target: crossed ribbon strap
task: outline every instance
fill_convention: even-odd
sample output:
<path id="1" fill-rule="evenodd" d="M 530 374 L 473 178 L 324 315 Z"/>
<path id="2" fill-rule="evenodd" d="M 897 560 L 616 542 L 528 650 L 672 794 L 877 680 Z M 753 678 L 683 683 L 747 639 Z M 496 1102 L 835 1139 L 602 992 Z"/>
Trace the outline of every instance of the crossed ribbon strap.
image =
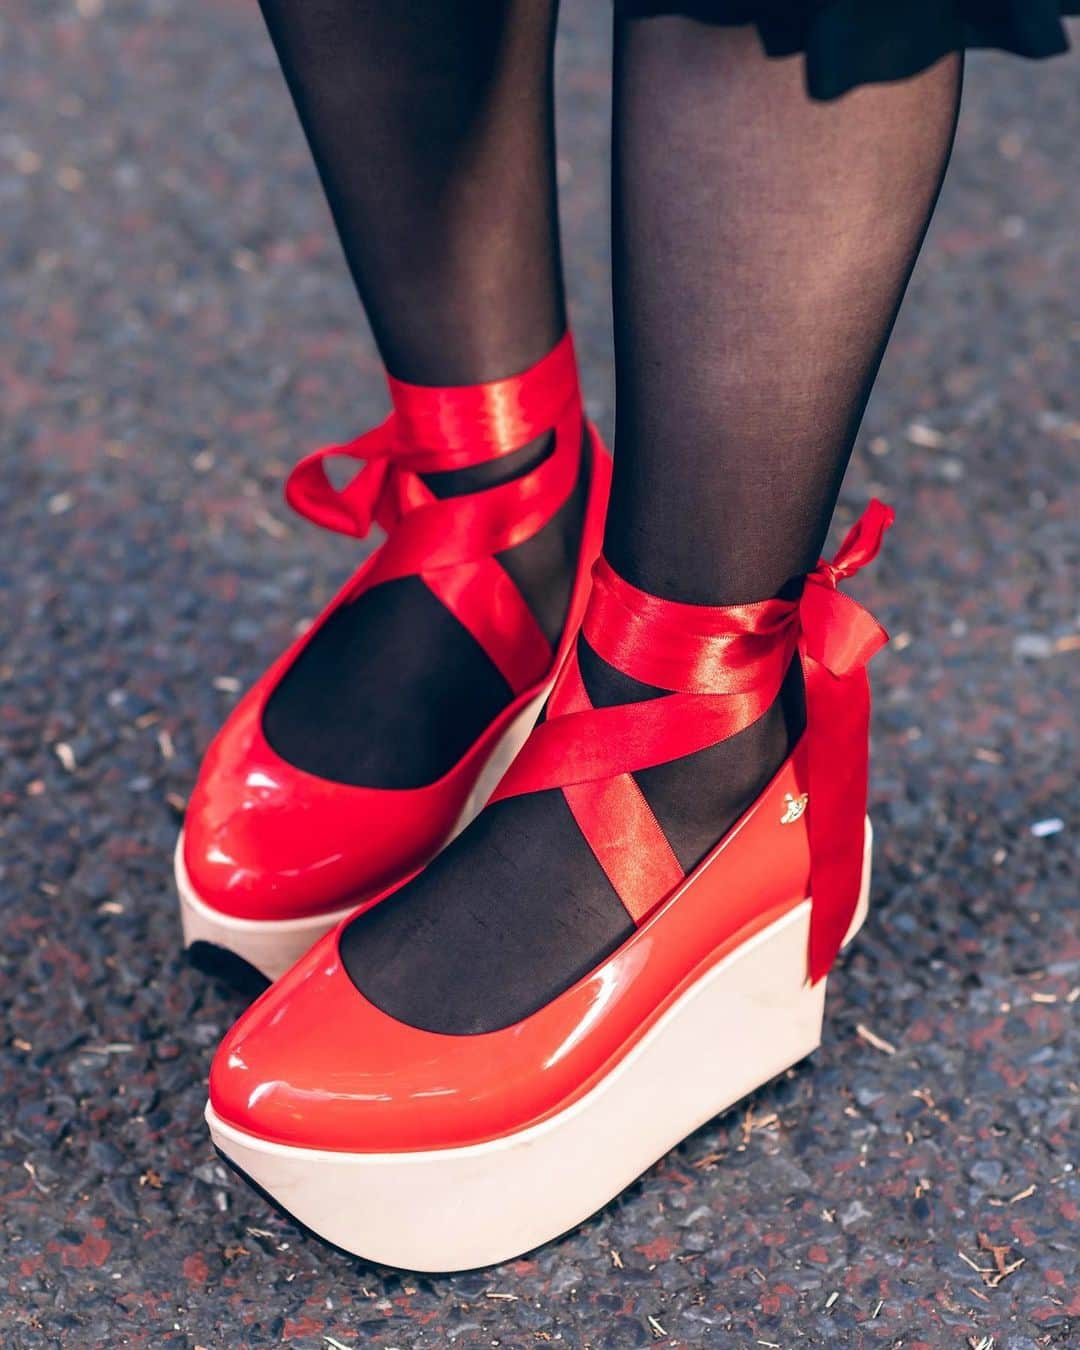
<path id="1" fill-rule="evenodd" d="M 598 655 L 626 675 L 670 693 L 639 703 L 594 709 L 584 688 L 576 655 L 565 664 L 549 703 L 546 721 L 538 726 L 496 791 L 494 799 L 560 787 L 586 839 L 632 917 L 638 922 L 683 880 L 683 870 L 631 774 L 693 753 L 732 737 L 760 717 L 775 702 L 794 654 L 801 657 L 806 690 L 812 907 L 808 964 L 812 982 L 827 974 L 855 913 L 862 869 L 870 700 L 866 664 L 887 639 L 884 629 L 837 585 L 875 558 L 894 511 L 875 499 L 846 537 L 832 562 L 822 561 L 807 578 L 799 601 L 770 600 L 748 605 L 713 607 L 666 602 L 634 588 L 599 559 L 582 632 Z"/>
<path id="2" fill-rule="evenodd" d="M 567 499 L 576 481 L 580 448 L 579 438 L 561 433 L 580 422 L 580 398 L 572 339 L 569 332 L 547 356 L 523 374 L 477 385 L 442 388 L 414 385 L 388 377 L 394 411 L 381 425 L 349 442 L 320 448 L 299 461 L 286 482 L 285 497 L 292 508 L 321 527 L 363 539 L 376 522 L 389 536 L 368 584 L 474 561 L 512 547 L 535 534 Z M 482 491 L 438 500 L 419 476 L 467 468 L 513 453 L 549 429 L 556 431 L 554 450 L 533 471 Z M 327 473 L 327 461 L 338 457 L 365 463 L 344 487 L 335 489 Z"/>
<path id="3" fill-rule="evenodd" d="M 566 502 L 578 478 L 581 450 L 581 405 L 572 337 L 568 333 L 546 357 L 521 375 L 476 385 L 441 388 L 408 384 L 389 377 L 394 412 L 380 425 L 349 442 L 319 449 L 298 462 L 286 482 L 285 497 L 294 510 L 322 527 L 362 539 L 376 522 L 388 535 L 357 580 L 362 589 L 416 574 L 477 640 L 517 694 L 540 678 L 552 660 L 551 646 L 518 589 L 494 556 L 533 537 Z M 555 432 L 552 451 L 531 471 L 480 491 L 438 498 L 420 476 L 473 467 L 512 453 L 549 431 Z M 365 463 L 341 489 L 333 487 L 326 462 L 337 457 Z"/>

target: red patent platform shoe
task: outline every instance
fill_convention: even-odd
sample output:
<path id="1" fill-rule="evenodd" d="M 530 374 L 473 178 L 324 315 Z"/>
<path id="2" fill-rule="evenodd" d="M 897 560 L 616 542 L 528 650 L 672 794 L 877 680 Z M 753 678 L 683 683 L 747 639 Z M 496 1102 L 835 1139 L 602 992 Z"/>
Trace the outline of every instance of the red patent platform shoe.
<path id="1" fill-rule="evenodd" d="M 600 559 L 582 630 L 603 660 L 638 680 L 672 692 L 643 703 L 592 709 L 574 654 L 560 672 L 546 712 L 493 798 L 560 787 L 587 841 L 638 927 L 610 957 L 538 1011 L 504 1029 L 472 1035 L 435 1034 L 404 1024 L 366 1001 L 342 969 L 338 932 L 329 934 L 234 1025 L 213 1061 L 207 1117 L 214 1143 L 237 1167 L 312 1230 L 355 1254 L 405 1268 L 452 1271 L 506 1260 L 560 1234 L 602 1206 L 683 1137 L 811 1052 L 820 1043 L 826 973 L 866 914 L 871 836 L 865 816 L 869 705 L 866 663 L 888 637 L 871 616 L 836 586 L 875 555 L 893 512 L 875 501 L 832 561 L 808 576 L 801 599 L 716 608 L 666 602 L 629 586 Z M 727 739 L 772 705 L 794 654 L 803 662 L 808 730 L 753 806 L 690 874 L 685 876 L 631 774 Z"/>
<path id="2" fill-rule="evenodd" d="M 474 386 L 433 389 L 389 380 L 394 411 L 383 424 L 350 443 L 317 451 L 300 462 L 287 482 L 286 498 L 297 511 L 329 529 L 363 538 L 374 521 L 388 533 L 385 543 L 361 566 L 305 634 L 282 655 L 240 702 L 209 749 L 192 796 L 175 858 L 185 946 L 204 942 L 240 956 L 268 978 L 274 979 L 347 913 L 413 874 L 479 811 L 531 729 L 582 618 L 591 568 L 600 548 L 610 480 L 610 458 L 591 425 L 586 434 L 572 342 L 568 333 L 549 355 L 522 375 Z M 317 631 L 334 612 L 364 591 L 403 576 L 417 576 L 479 643 L 512 690 L 515 697 L 444 776 L 415 790 L 354 786 L 319 777 L 287 763 L 268 745 L 262 720 L 269 697 Z M 589 456 L 589 488 L 578 564 L 560 646 L 554 652 L 525 600 L 495 555 L 534 536 L 565 503 L 579 479 L 583 453 Z M 553 430 L 552 452 L 531 472 L 482 491 L 437 500 L 419 475 L 469 467 L 510 453 Z M 367 462 L 342 490 L 333 489 L 323 463 L 335 455 Z"/>

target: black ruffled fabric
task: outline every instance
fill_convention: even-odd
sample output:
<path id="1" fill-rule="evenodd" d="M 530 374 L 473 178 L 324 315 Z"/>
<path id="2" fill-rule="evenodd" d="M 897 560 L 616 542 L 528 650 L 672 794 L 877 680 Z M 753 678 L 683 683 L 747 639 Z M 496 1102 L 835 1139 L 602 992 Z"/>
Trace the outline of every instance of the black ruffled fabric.
<path id="1" fill-rule="evenodd" d="M 814 99 L 832 99 L 859 85 L 909 78 L 931 65 L 947 53 L 971 47 L 995 48 L 1029 58 L 1042 58 L 1066 52 L 1070 46 L 1062 17 L 1080 14 L 1080 3 L 1063 3 L 1059 0 L 621 0 L 620 9 L 634 15 L 682 14 L 708 22 L 733 25 L 756 24 L 765 50 L 774 57 L 805 54 L 807 91 Z"/>

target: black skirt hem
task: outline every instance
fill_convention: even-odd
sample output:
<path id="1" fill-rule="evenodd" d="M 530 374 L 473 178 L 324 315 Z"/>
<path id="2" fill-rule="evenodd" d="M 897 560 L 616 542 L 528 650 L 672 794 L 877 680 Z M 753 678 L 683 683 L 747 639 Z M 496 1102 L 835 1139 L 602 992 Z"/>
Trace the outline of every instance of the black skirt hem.
<path id="1" fill-rule="evenodd" d="M 1047 58 L 1070 50 L 1063 17 L 1080 14 L 1080 4 L 1048 0 L 957 0 L 944 4 L 930 0 L 727 0 L 618 0 L 620 11 L 635 17 L 678 14 L 711 24 L 756 26 L 766 54 L 779 58 L 803 54 L 808 95 L 819 100 L 835 99 L 859 86 L 906 80 L 929 68 L 948 54 L 972 48 L 994 49 L 1031 59 Z"/>

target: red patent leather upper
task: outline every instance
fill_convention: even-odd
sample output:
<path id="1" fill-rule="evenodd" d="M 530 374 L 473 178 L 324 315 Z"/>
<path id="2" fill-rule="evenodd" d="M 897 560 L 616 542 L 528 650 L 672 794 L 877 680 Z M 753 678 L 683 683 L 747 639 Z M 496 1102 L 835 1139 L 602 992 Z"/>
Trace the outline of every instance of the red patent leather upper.
<path id="1" fill-rule="evenodd" d="M 475 386 L 433 389 L 389 380 L 394 411 L 382 425 L 350 442 L 316 451 L 300 462 L 287 481 L 286 498 L 295 509 L 324 527 L 362 538 L 375 522 L 387 532 L 387 540 L 349 580 L 308 631 L 281 656 L 239 704 L 207 753 L 185 822 L 184 863 L 198 897 L 230 916 L 257 919 L 299 918 L 356 904 L 416 871 L 445 841 L 492 749 L 521 710 L 540 692 L 563 656 L 583 612 L 591 563 L 599 551 L 610 472 L 609 459 L 593 429 L 589 428 L 590 492 L 577 579 L 560 650 L 554 652 L 513 581 L 494 555 L 531 537 L 560 509 L 579 478 L 584 419 L 569 333 L 547 357 L 522 375 Z M 274 753 L 262 733 L 263 709 L 272 690 L 330 614 L 366 589 L 403 575 L 417 575 L 479 642 L 512 688 L 515 698 L 447 775 L 415 791 L 342 785 L 299 770 Z M 555 433 L 551 453 L 530 473 L 484 491 L 443 499 L 433 495 L 419 475 L 461 468 L 510 453 L 550 429 Z M 326 460 L 342 455 L 365 463 L 342 489 L 335 489 L 326 472 Z"/>
<path id="2" fill-rule="evenodd" d="M 692 981 L 748 937 L 813 894 L 810 973 L 816 978 L 854 901 L 846 888 L 853 844 L 862 856 L 868 702 L 865 663 L 886 638 L 873 619 L 835 587 L 874 555 L 893 514 L 876 502 L 845 541 L 833 563 L 820 563 L 799 600 L 721 610 L 669 605 L 630 588 L 601 563 L 583 627 L 590 644 L 642 680 L 675 691 L 667 697 L 621 708 L 589 709 L 573 662 L 564 667 L 548 712 L 497 791 L 503 797 L 537 784 L 562 787 L 592 846 L 640 923 L 631 936 L 593 971 L 535 1013 L 503 1030 L 467 1036 L 437 1034 L 409 1026 L 379 1010 L 356 989 L 340 963 L 339 929 L 329 934 L 240 1018 L 221 1045 L 210 1076 L 211 1105 L 224 1120 L 261 1138 L 306 1147 L 359 1152 L 433 1149 L 485 1142 L 541 1121 L 576 1100 L 618 1063 Z M 621 776 L 716 742 L 754 717 L 778 691 L 788 659 L 796 649 L 802 657 L 807 683 L 808 731 L 750 810 L 688 877 L 676 876 L 658 838 L 642 838 L 658 827 Z M 813 807 L 793 811 L 810 793 Z M 827 827 L 838 837 L 821 842 Z"/>
<path id="3" fill-rule="evenodd" d="M 458 1146 L 487 1141 L 543 1119 L 583 1094 L 633 1047 L 695 976 L 758 929 L 805 899 L 810 869 L 805 819 L 783 826 L 786 799 L 806 791 L 806 755 L 800 747 L 756 804 L 700 866 L 605 962 L 537 1012 L 505 1029 L 476 1035 L 444 1035 L 416 1029 L 384 1013 L 359 993 L 342 965 L 338 944 L 342 925 L 325 936 L 241 1016 L 222 1041 L 210 1071 L 210 1102 L 221 1119 L 264 1140 L 330 1150 L 390 1152 Z M 720 1050 L 726 1029 L 717 1027 Z"/>

